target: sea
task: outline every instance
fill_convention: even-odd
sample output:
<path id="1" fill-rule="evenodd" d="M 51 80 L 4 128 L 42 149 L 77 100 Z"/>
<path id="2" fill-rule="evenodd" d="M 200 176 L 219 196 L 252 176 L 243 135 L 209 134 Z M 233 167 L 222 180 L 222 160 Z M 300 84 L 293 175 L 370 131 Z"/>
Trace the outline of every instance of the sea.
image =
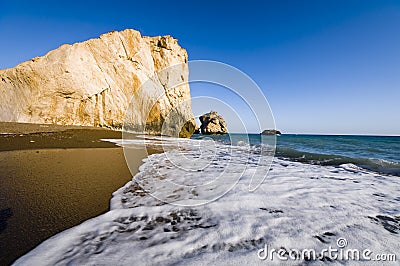
<path id="1" fill-rule="evenodd" d="M 130 154 L 143 147 L 160 151 L 147 157 L 132 180 L 113 194 L 110 204 L 110 211 L 52 237 L 15 262 L 15 265 L 219 265 L 329 265 L 398 265 L 400 258 L 400 138 L 395 136 L 304 135 L 286 134 L 278 136 L 262 136 L 258 134 L 230 134 L 218 136 L 195 135 L 190 139 L 183 139 L 149 136 L 137 136 L 133 138 L 104 140 L 123 147 L 129 165 Z"/>

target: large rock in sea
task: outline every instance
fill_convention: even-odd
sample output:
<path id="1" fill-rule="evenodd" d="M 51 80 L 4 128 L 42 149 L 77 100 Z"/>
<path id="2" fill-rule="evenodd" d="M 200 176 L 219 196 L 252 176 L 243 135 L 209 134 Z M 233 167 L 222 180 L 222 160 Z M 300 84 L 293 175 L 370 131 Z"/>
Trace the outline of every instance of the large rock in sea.
<path id="1" fill-rule="evenodd" d="M 177 130 L 181 137 L 188 137 L 194 132 L 195 124 L 191 108 L 189 84 L 177 85 L 188 81 L 187 53 L 172 36 L 144 37 L 137 31 L 129 29 L 120 32 L 114 31 L 102 35 L 98 38 L 70 45 L 65 44 L 43 56 L 34 58 L 9 69 L 0 70 L 0 121 L 107 127 L 120 130 L 124 123 L 125 114 L 129 109 L 128 123 L 132 129 L 155 134 Z M 163 128 L 163 123 L 167 119 L 173 130 Z"/>
<path id="2" fill-rule="evenodd" d="M 227 132 L 227 125 L 223 117 L 219 115 L 216 111 L 210 111 L 210 112 L 203 115 L 199 117 L 201 124 L 200 128 L 203 135 L 204 134 L 226 134 Z"/>
<path id="3" fill-rule="evenodd" d="M 279 135 L 282 133 L 278 130 L 274 129 L 267 129 L 265 130 L 261 133 L 259 134 L 264 135 Z"/>

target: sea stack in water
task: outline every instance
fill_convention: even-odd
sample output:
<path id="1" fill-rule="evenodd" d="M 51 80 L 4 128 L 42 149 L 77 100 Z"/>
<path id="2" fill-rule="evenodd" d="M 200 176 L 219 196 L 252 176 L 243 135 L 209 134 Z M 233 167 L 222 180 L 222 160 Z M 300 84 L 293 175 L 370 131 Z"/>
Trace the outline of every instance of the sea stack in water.
<path id="1" fill-rule="evenodd" d="M 180 136 L 187 137 L 193 133 L 195 126 L 190 101 L 190 92 L 188 83 L 172 88 L 175 84 L 188 82 L 187 52 L 170 36 L 144 37 L 137 31 L 129 29 L 119 32 L 115 31 L 104 34 L 98 38 L 71 45 L 65 44 L 41 57 L 37 57 L 10 69 L 0 70 L 0 121 L 71 125 L 96 126 L 121 129 L 124 123 L 126 110 L 130 109 L 129 124 L 136 129 L 142 129 L 147 133 L 160 134 L 164 131 L 163 124 L 165 120 L 179 121 L 179 125 L 175 125 L 175 130 L 180 130 Z M 180 119 L 168 118 L 171 112 Z"/>
<path id="2" fill-rule="evenodd" d="M 210 111 L 210 112 L 203 115 L 199 117 L 201 124 L 200 128 L 202 134 L 226 134 L 227 132 L 227 125 L 223 117 L 219 115 L 216 111 Z"/>
<path id="3" fill-rule="evenodd" d="M 274 129 L 268 129 L 264 130 L 261 134 L 262 135 L 279 135 L 282 133 L 278 130 Z"/>

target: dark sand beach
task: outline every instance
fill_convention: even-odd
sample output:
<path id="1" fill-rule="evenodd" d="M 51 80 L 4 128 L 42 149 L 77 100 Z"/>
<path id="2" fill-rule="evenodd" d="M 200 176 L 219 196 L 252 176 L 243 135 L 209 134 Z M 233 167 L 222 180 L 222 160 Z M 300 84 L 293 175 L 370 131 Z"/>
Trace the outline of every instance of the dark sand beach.
<path id="1" fill-rule="evenodd" d="M 7 265 L 39 244 L 46 239 L 64 230 L 107 211 L 109 207 L 109 201 L 113 192 L 131 180 L 132 176 L 126 164 L 122 148 L 118 147 L 111 143 L 101 141 L 102 138 L 121 138 L 121 132 L 98 128 L 90 128 L 9 123 L 0 123 L 0 261 L 0 265 Z M 138 149 L 137 156 L 137 166 L 141 165 L 141 160 L 147 156 L 146 152 Z"/>

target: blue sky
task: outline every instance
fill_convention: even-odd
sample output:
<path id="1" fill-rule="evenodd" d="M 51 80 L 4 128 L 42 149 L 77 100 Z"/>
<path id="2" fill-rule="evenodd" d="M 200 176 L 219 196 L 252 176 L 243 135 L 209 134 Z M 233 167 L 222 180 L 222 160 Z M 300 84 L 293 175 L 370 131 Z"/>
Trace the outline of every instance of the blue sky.
<path id="1" fill-rule="evenodd" d="M 0 18 L 0 68 L 7 68 L 56 48 L 62 44 L 86 40 L 111 30 L 121 30 L 127 28 L 137 29 L 144 35 L 171 35 L 177 38 L 180 44 L 188 51 L 190 60 L 199 59 L 215 60 L 230 64 L 248 74 L 261 88 L 268 100 L 274 114 L 277 128 L 288 133 L 359 134 L 400 135 L 400 1 L 306 1 L 111 1 L 70 1 L 60 4 L 56 1 L 16 1 L 1 1 Z M 192 90 L 192 96 L 212 96 L 227 102 L 231 101 L 239 109 L 243 107 L 222 88 L 206 85 L 195 85 Z M 237 121 L 233 119 L 227 122 L 234 131 Z"/>

